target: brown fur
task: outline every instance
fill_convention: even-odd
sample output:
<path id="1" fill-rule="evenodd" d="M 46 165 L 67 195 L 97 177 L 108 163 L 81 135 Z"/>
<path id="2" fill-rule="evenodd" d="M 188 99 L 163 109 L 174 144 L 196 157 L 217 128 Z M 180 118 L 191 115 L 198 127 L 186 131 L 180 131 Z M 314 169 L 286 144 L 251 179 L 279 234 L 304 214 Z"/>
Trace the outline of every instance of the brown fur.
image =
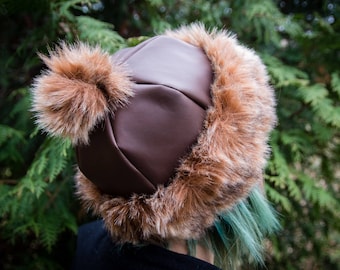
<path id="1" fill-rule="evenodd" d="M 87 208 L 93 209 L 96 214 L 104 218 L 105 223 L 114 238 L 123 242 L 138 242 L 146 240 L 156 240 L 170 238 L 199 238 L 213 223 L 218 213 L 231 208 L 234 204 L 246 197 L 253 186 L 263 180 L 262 174 L 269 151 L 267 144 L 268 136 L 276 121 L 274 94 L 272 89 L 268 84 L 268 77 L 264 66 L 254 52 L 238 44 L 235 38 L 223 31 L 214 31 L 207 33 L 201 25 L 193 25 L 174 31 L 168 31 L 166 35 L 177 38 L 202 48 L 210 59 L 215 75 L 211 89 L 214 104 L 208 111 L 203 131 L 200 135 L 196 144 L 177 170 L 177 174 L 169 186 L 160 188 L 152 195 L 135 195 L 128 199 L 111 197 L 100 192 L 98 188 L 79 171 L 76 178 L 78 194 Z"/>
<path id="2" fill-rule="evenodd" d="M 79 143 L 88 143 L 88 135 L 95 125 L 108 113 L 115 110 L 119 106 L 127 102 L 127 98 L 132 95 L 131 91 L 132 87 L 127 73 L 122 66 L 116 63 L 111 63 L 109 55 L 101 51 L 99 47 L 93 48 L 81 43 L 74 46 L 69 46 L 62 44 L 54 51 L 50 51 L 50 57 L 40 55 L 40 56 L 49 69 L 35 80 L 32 91 L 33 99 L 33 106 L 32 111 L 36 113 L 36 123 L 44 130 L 55 136 L 61 136 L 70 138 L 74 144 Z"/>

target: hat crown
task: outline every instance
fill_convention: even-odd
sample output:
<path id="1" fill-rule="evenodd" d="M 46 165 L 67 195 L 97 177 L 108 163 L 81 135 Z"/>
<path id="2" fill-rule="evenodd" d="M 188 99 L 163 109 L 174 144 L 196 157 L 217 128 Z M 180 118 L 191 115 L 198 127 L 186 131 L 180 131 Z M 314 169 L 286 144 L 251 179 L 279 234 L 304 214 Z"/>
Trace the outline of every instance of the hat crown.
<path id="1" fill-rule="evenodd" d="M 131 79 L 134 83 L 133 88 L 134 95 L 125 106 L 106 116 L 104 120 L 98 124 L 90 134 L 88 145 L 78 145 L 76 149 L 78 165 L 82 173 L 105 193 L 127 197 L 134 193 L 152 193 L 156 190 L 158 185 L 167 185 L 174 175 L 181 159 L 189 152 L 191 147 L 196 141 L 202 129 L 207 109 L 211 104 L 210 87 L 212 80 L 212 71 L 210 63 L 202 49 L 174 38 L 163 36 L 158 36 L 142 43 L 135 47 L 123 49 L 112 56 L 112 61 L 121 63 L 130 71 Z"/>

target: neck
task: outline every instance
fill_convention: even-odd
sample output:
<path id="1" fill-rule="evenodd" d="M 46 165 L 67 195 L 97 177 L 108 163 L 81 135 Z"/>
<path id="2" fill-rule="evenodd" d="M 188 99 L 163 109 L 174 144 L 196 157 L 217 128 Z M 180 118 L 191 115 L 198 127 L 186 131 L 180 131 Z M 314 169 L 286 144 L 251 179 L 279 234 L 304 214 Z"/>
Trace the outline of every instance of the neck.
<path id="1" fill-rule="evenodd" d="M 194 257 L 205 261 L 211 264 L 215 263 L 214 262 L 214 255 L 208 248 L 203 245 L 199 243 L 197 243 L 196 247 L 196 251 Z M 188 255 L 189 253 L 186 241 L 185 240 L 177 239 L 170 239 L 168 243 L 168 249 L 175 252 L 182 254 Z"/>

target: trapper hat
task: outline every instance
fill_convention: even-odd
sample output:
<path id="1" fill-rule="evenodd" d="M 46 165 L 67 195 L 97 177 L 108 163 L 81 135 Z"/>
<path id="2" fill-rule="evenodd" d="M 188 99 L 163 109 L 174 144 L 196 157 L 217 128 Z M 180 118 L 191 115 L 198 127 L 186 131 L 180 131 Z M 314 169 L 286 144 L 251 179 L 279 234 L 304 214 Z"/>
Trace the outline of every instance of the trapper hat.
<path id="1" fill-rule="evenodd" d="M 276 122 L 274 93 L 268 82 L 268 77 L 264 66 L 258 56 L 251 50 L 239 44 L 234 36 L 225 31 L 209 30 L 198 24 L 193 24 L 152 38 L 134 47 L 121 50 L 111 56 L 98 48 L 82 44 L 71 46 L 63 44 L 47 56 L 41 56 L 49 69 L 36 79 L 32 90 L 34 111 L 38 125 L 52 135 L 70 138 L 75 147 L 79 169 L 76 175 L 77 192 L 85 206 L 104 219 L 106 227 L 115 239 L 122 242 L 136 242 L 169 238 L 198 239 L 213 225 L 220 213 L 230 210 L 239 202 L 248 197 L 251 190 L 263 182 L 263 172 L 269 152 L 267 143 L 269 134 Z"/>

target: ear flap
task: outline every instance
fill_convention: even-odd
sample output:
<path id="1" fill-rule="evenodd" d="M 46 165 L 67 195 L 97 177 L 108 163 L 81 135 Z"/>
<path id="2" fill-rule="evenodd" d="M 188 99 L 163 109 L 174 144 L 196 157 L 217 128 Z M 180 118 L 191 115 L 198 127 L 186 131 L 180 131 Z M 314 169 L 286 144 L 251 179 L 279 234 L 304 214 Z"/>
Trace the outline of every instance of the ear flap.
<path id="1" fill-rule="evenodd" d="M 111 62 L 110 56 L 98 47 L 92 48 L 85 44 L 81 43 L 70 46 L 63 43 L 53 51 L 50 51 L 50 56 L 39 55 L 48 68 L 43 74 L 35 79 L 32 90 L 33 102 L 32 110 L 35 114 L 36 118 L 36 123 L 44 130 L 54 136 L 60 136 L 70 138 L 73 144 L 83 143 L 87 144 L 89 140 L 89 133 L 100 120 L 104 119 L 105 115 L 116 110 L 120 106 L 127 102 L 128 97 L 132 95 L 132 83 L 129 79 L 127 71 L 118 63 Z"/>

